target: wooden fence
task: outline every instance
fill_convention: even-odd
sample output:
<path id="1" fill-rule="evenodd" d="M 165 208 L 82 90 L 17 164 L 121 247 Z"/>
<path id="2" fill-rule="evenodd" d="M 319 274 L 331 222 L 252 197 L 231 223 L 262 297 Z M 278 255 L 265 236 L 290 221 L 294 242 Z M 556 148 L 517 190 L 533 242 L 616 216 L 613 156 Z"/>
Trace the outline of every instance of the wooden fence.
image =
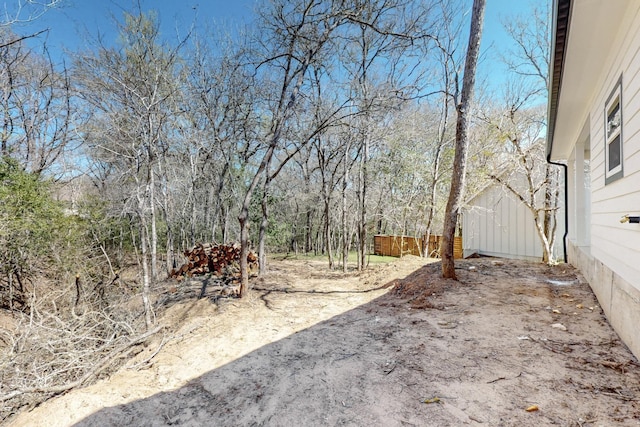
<path id="1" fill-rule="evenodd" d="M 428 245 L 424 248 L 424 240 L 420 238 L 405 236 L 375 235 L 374 238 L 374 252 L 376 255 L 400 257 L 406 255 L 411 255 L 422 256 L 423 250 L 426 250 L 426 255 L 430 257 L 440 258 L 440 247 L 443 236 L 429 235 Z M 459 259 L 463 257 L 462 237 L 454 237 L 454 258 Z"/>

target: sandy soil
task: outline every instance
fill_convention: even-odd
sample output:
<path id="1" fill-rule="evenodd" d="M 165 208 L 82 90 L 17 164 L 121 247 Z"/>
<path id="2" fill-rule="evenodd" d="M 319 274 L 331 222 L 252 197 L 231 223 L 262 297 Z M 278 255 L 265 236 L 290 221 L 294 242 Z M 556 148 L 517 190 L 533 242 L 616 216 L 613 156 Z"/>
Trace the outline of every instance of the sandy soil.
<path id="1" fill-rule="evenodd" d="M 115 374 L 91 386 L 69 392 L 11 420 L 12 426 L 339 426 L 448 426 L 471 425 L 502 426 L 640 426 L 640 366 L 609 326 L 587 284 L 568 266 L 549 267 L 524 262 L 483 258 L 456 262 L 459 282 L 439 279 L 439 265 L 412 256 L 359 274 L 327 272 L 324 262 L 273 261 L 271 274 L 256 282 L 249 298 L 241 300 L 208 298 L 189 299 L 172 306 L 161 321 L 167 329 Z M 197 289 L 202 283 L 179 284 Z"/>

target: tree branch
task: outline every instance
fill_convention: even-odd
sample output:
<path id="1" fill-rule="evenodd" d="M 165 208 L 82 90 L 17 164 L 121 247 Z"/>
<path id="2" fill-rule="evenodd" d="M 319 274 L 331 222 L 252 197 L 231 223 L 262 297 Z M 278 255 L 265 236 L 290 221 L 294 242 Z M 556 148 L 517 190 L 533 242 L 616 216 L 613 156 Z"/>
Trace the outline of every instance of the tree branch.
<path id="1" fill-rule="evenodd" d="M 85 373 L 85 375 L 77 380 L 69 383 L 56 386 L 46 387 L 34 387 L 18 389 L 0 397 L 0 403 L 24 394 L 35 393 L 49 393 L 58 394 L 72 389 L 82 385 L 108 367 L 115 358 L 124 351 L 133 346 L 141 343 L 151 336 L 163 329 L 163 326 L 159 326 L 151 330 L 134 338 L 128 342 L 111 351 L 105 358 L 92 369 Z"/>
<path id="2" fill-rule="evenodd" d="M 12 45 L 23 41 L 30 38 L 34 38 L 45 32 L 49 32 L 49 29 L 45 29 L 29 35 L 23 36 L 0 45 L 0 49 L 3 49 Z"/>

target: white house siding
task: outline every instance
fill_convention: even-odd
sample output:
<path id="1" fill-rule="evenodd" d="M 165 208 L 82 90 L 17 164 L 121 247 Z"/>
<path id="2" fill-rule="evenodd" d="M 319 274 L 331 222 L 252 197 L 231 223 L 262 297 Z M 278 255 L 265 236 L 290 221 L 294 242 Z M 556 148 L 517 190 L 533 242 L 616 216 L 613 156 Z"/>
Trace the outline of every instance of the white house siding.
<path id="1" fill-rule="evenodd" d="M 475 254 L 489 256 L 523 259 L 534 261 L 541 261 L 543 253 L 542 246 L 536 230 L 533 215 L 527 207 L 513 195 L 496 184 L 487 188 L 467 203 L 467 207 L 463 209 L 462 220 L 463 248 L 465 257 Z M 561 259 L 563 255 L 562 238 L 564 230 L 562 219 L 564 212 L 559 212 L 557 217 L 558 223 L 556 243 L 554 247 L 554 256 Z"/>
<path id="2" fill-rule="evenodd" d="M 596 36 L 605 31 L 595 28 L 599 18 L 607 18 L 607 14 L 591 13 L 597 19 L 581 26 L 572 21 L 569 31 L 569 42 L 561 90 L 560 104 L 571 105 L 573 96 L 584 96 L 585 92 L 591 93 L 584 105 L 586 114 L 577 120 L 569 109 L 559 109 L 557 119 L 562 129 L 552 143 L 560 145 L 556 156 L 552 156 L 553 160 L 562 160 L 565 144 L 573 144 L 573 150 L 567 159 L 568 171 L 570 223 L 568 245 L 569 262 L 579 268 L 590 284 L 611 324 L 636 356 L 640 358 L 640 335 L 637 328 L 640 323 L 640 224 L 620 223 L 620 218 L 626 214 L 640 216 L 640 1 L 617 2 L 615 7 L 625 8 L 620 19 L 614 19 L 615 34 L 606 52 L 597 58 L 601 67 L 596 74 L 592 68 L 593 77 L 577 89 L 570 84 L 584 74 L 585 64 L 592 60 L 583 49 L 591 44 L 586 33 Z M 605 185 L 605 159 L 604 112 L 606 101 L 622 75 L 623 177 Z M 605 3 L 574 2 L 574 13 L 587 14 L 590 7 L 599 7 Z M 590 160 L 589 174 L 585 174 L 583 156 Z"/>
<path id="3" fill-rule="evenodd" d="M 640 224 L 622 224 L 619 220 L 624 215 L 640 215 L 640 8 L 636 7 L 631 20 L 626 21 L 628 27 L 619 32 L 616 43 L 610 51 L 614 53 L 603 70 L 601 83 L 594 86 L 600 88 L 595 98 L 590 112 L 591 170 L 591 224 L 590 235 L 591 245 L 590 254 L 616 273 L 625 281 L 640 289 Z M 624 177 L 605 186 L 604 104 L 622 74 L 623 164 Z"/>

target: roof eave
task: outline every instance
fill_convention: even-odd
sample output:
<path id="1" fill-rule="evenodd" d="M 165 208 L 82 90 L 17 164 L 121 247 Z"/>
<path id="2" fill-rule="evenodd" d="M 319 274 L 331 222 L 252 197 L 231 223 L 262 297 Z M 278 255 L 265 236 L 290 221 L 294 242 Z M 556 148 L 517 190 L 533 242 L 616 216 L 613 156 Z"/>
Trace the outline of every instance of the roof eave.
<path id="1" fill-rule="evenodd" d="M 551 56 L 549 75 L 550 81 L 548 107 L 548 118 L 547 139 L 546 154 L 547 160 L 551 160 L 554 138 L 556 120 L 566 53 L 572 6 L 572 0 L 554 0 L 553 5 Z"/>

